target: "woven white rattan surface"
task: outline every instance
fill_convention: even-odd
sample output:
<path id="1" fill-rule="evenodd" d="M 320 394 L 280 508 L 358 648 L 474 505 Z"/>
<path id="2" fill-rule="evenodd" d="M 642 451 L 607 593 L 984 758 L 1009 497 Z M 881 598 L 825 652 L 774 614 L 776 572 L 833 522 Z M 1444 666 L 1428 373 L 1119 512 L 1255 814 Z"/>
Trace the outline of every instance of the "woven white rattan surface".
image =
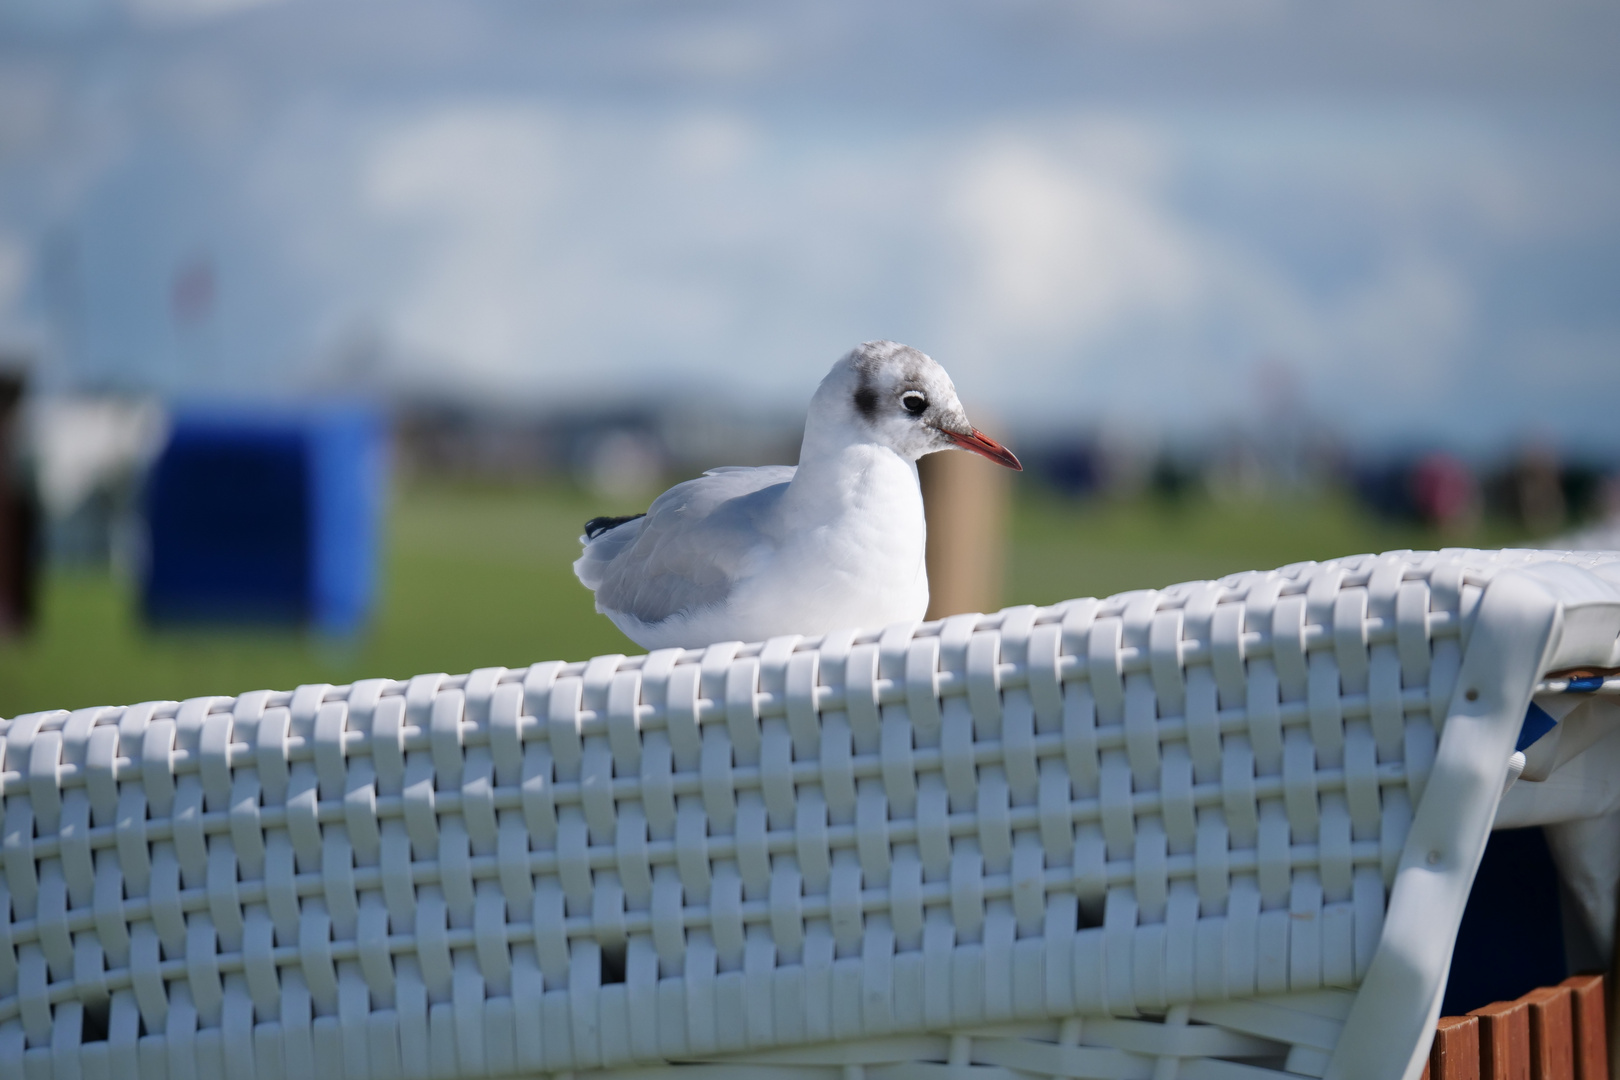
<path id="1" fill-rule="evenodd" d="M 1323 1073 L 1384 933 L 1385 905 L 1431 770 L 1481 591 L 1501 570 L 1551 558 L 1545 552 L 1392 553 L 886 630 L 472 672 L 24 716 L 0 723 L 0 1077 L 467 1077 L 642 1068 L 683 1061 L 682 1076 L 1018 1076 L 1234 1078 Z"/>

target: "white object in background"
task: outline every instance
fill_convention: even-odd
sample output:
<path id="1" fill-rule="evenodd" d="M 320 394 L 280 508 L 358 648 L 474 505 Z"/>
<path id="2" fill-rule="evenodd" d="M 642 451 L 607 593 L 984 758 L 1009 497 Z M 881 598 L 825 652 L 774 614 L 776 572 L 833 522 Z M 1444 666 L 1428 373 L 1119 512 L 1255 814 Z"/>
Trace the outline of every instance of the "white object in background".
<path id="1" fill-rule="evenodd" d="M 41 499 L 48 514 L 55 520 L 70 516 L 99 486 L 141 473 L 155 458 L 167 437 L 168 422 L 163 410 L 154 400 L 99 398 L 45 398 L 34 405 L 31 420 L 31 444 L 37 463 Z"/>
<path id="2" fill-rule="evenodd" d="M 1619 557 L 1453 551 L 1370 556 L 935 623 L 473 672 L 25 716 L 1 723 L 0 1076 L 465 1077 L 606 1070 L 683 1080 L 728 1077 L 934 1076 L 944 1063 L 1000 1076 L 1414 1079 L 1421 1070 L 1458 924 L 1530 696 L 1544 671 L 1612 658 L 1620 630 Z"/>

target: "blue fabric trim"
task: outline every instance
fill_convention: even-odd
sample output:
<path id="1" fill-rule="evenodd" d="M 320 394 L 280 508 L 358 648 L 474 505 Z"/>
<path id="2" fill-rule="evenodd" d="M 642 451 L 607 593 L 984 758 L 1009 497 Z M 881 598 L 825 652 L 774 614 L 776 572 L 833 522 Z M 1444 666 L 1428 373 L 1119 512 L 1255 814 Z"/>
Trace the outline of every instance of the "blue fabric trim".
<path id="1" fill-rule="evenodd" d="M 1600 675 L 1595 675 L 1569 679 L 1567 688 L 1568 692 L 1587 693 L 1597 692 L 1604 685 L 1605 677 Z"/>
<path id="2" fill-rule="evenodd" d="M 1515 751 L 1523 751 L 1533 744 L 1555 727 L 1558 721 L 1532 700 L 1529 706 L 1515 747 Z"/>

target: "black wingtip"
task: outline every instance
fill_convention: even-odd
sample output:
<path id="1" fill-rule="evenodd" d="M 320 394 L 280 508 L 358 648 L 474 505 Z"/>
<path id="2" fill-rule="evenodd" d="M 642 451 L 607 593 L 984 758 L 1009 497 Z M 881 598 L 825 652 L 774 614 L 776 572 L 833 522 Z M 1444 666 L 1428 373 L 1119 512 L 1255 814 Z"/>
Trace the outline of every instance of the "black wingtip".
<path id="1" fill-rule="evenodd" d="M 606 516 L 598 517 L 588 520 L 584 525 L 587 540 L 593 540 L 604 533 L 626 523 L 646 516 L 643 513 L 625 516 Z"/>

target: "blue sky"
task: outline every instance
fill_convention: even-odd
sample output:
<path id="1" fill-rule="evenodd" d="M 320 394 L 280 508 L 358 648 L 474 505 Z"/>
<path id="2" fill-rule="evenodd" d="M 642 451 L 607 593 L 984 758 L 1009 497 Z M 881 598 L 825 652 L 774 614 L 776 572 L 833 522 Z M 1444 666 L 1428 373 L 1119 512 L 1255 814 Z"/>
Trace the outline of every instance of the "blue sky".
<path id="1" fill-rule="evenodd" d="M 198 0 L 0 2 L 0 343 L 39 356 L 47 384 L 148 387 L 169 394 L 284 394 L 331 385 L 362 361 L 383 386 L 416 394 L 543 405 L 680 388 L 790 409 L 849 344 L 881 335 L 923 347 L 1010 427 L 1107 426 L 1150 434 L 1265 423 L 1280 396 L 1360 445 L 1441 443 L 1485 451 L 1531 437 L 1620 454 L 1620 74 L 1620 9 L 1598 4 L 1353 4 L 1334 10 L 1264 1 L 962 4 L 551 4 Z M 178 313 L 177 283 L 202 266 L 213 296 L 201 316 Z"/>

